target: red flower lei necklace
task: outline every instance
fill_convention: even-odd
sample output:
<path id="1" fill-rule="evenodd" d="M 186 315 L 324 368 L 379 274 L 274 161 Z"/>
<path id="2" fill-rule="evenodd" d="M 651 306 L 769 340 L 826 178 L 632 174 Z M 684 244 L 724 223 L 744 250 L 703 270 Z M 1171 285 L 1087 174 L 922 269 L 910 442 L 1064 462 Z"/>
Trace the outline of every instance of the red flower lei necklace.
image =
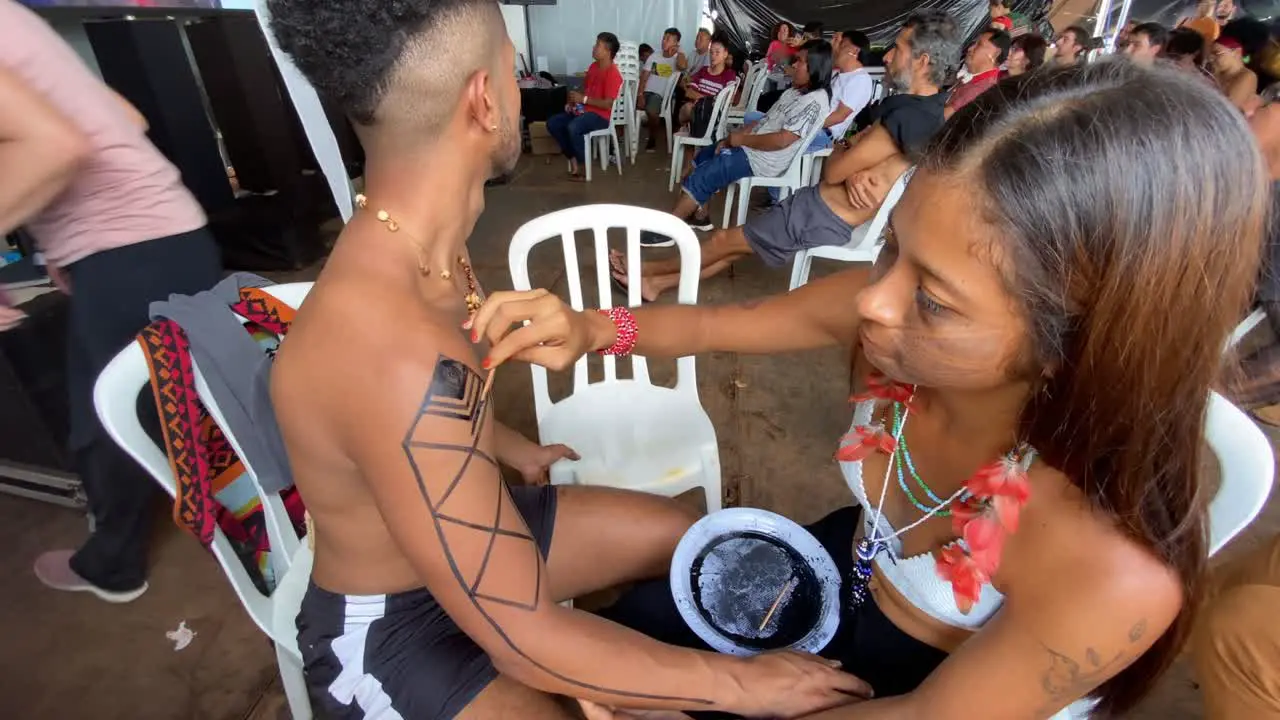
<path id="1" fill-rule="evenodd" d="M 1024 443 L 993 462 L 981 468 L 953 495 L 937 505 L 916 521 L 888 536 L 879 536 L 879 523 L 897 448 L 908 416 L 916 387 L 891 381 L 877 372 L 868 377 L 868 389 L 849 398 L 853 403 L 886 400 L 902 406 L 903 418 L 896 435 L 888 432 L 883 424 L 859 425 L 842 439 L 834 458 L 843 462 L 861 461 L 876 451 L 890 456 L 870 535 L 859 541 L 850 586 L 850 602 L 856 606 L 867 600 L 872 562 L 879 553 L 889 550 L 889 542 L 913 529 L 944 509 L 950 510 L 955 539 L 934 552 L 935 564 L 940 576 L 951 584 L 957 608 L 966 615 L 979 599 L 982 586 L 988 583 L 998 569 L 1005 539 L 1017 530 L 1020 512 L 1031 496 L 1026 472 L 1035 457 L 1034 450 Z"/>

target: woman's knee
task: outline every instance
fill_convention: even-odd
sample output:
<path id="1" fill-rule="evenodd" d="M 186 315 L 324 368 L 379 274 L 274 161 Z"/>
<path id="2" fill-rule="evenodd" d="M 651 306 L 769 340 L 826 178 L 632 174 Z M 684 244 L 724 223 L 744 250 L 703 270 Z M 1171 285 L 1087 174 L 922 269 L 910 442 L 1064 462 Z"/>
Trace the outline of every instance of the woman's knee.
<path id="1" fill-rule="evenodd" d="M 1231 662 L 1235 659 L 1256 654 L 1248 649 L 1266 647 L 1273 656 L 1280 647 L 1280 629 L 1275 626 L 1273 619 L 1273 609 L 1280 605 L 1280 587 L 1265 585 L 1241 585 L 1223 592 L 1206 607 L 1198 623 L 1193 640 L 1195 652 L 1201 662 Z"/>

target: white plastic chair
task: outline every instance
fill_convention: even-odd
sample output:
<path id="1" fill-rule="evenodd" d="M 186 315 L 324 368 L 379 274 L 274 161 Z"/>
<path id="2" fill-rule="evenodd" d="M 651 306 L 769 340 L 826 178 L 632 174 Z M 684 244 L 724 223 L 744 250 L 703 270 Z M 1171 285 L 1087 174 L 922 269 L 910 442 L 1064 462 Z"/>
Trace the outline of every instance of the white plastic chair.
<path id="1" fill-rule="evenodd" d="M 660 111 L 661 120 L 665 125 L 668 153 L 672 151 L 674 130 L 673 125 L 675 121 L 673 114 L 673 99 L 675 91 L 684 73 L 677 71 L 672 75 L 662 100 Z M 634 108 L 637 126 L 637 130 L 641 118 L 644 114 L 643 108 Z M 649 128 L 650 136 L 657 132 L 657 128 Z M 638 131 L 637 133 L 637 145 L 638 143 Z"/>
<path id="2" fill-rule="evenodd" d="M 211 550 L 252 620 L 274 643 L 282 682 L 293 719 L 308 720 L 312 714 L 302 670 L 302 659 L 297 646 L 296 617 L 310 577 L 313 556 L 306 544 L 300 541 L 293 529 L 278 494 L 264 492 L 246 462 L 246 470 L 262 500 L 268 534 L 273 550 L 271 554 L 277 584 L 271 595 L 263 595 L 254 584 L 230 543 L 220 529 L 215 529 Z M 172 496 L 176 495 L 176 481 L 165 453 L 142 428 L 137 412 L 137 397 L 145 387 L 149 390 L 150 374 L 142 348 L 134 341 L 123 349 L 100 374 L 94 387 L 94 401 L 98 416 L 108 434 Z M 312 283 L 298 283 L 265 289 L 292 306 L 303 298 Z M 209 402 L 207 387 L 196 368 L 197 389 L 215 421 L 225 428 L 222 415 Z M 241 446 L 228 434 L 233 448 L 239 452 Z"/>
<path id="3" fill-rule="evenodd" d="M 1209 556 L 1213 556 L 1248 526 L 1262 510 L 1269 496 L 1275 476 L 1275 459 L 1270 443 L 1264 434 L 1246 414 L 1216 392 L 1210 392 L 1205 424 L 1205 440 L 1216 458 L 1219 468 L 1220 486 L 1208 506 Z M 1094 704 L 1091 700 L 1082 698 L 1057 714 L 1050 720 L 1088 720 Z"/>
<path id="4" fill-rule="evenodd" d="M 867 68 L 866 71 L 871 76 L 873 83 L 873 93 L 871 103 L 880 100 L 887 96 L 888 86 L 885 81 L 886 73 L 886 69 L 882 67 L 876 68 Z"/>
<path id="5" fill-rule="evenodd" d="M 1242 341 L 1244 337 L 1266 319 L 1265 312 L 1260 308 L 1256 308 L 1232 331 L 1226 343 L 1226 349 L 1229 350 L 1235 347 Z"/>
<path id="6" fill-rule="evenodd" d="M 624 82 L 619 94 L 613 102 L 609 124 L 606 128 L 588 133 L 584 138 L 585 178 L 589 183 L 592 179 L 592 154 L 596 141 L 600 142 L 599 156 L 602 170 L 607 170 L 611 148 L 617 161 L 618 173 L 622 175 L 622 165 L 623 155 L 620 148 L 617 131 L 620 121 L 625 124 L 625 117 L 621 117 L 626 111 L 628 104 L 626 97 L 627 83 Z M 629 132 L 624 126 L 624 132 Z"/>
<path id="7" fill-rule="evenodd" d="M 758 108 L 759 101 L 769 77 L 766 65 L 763 61 L 756 64 L 746 76 L 743 82 L 744 92 L 739 104 L 730 108 L 727 120 L 730 127 L 737 127 L 745 124 L 745 114 Z"/>
<path id="8" fill-rule="evenodd" d="M 790 285 L 790 290 L 794 290 L 808 282 L 813 258 L 819 258 L 850 262 L 861 262 L 874 263 L 879 251 L 879 243 L 894 207 L 900 199 L 912 173 L 912 169 L 908 169 L 898 178 L 890 189 L 884 201 L 871 220 L 854 229 L 849 243 L 843 246 L 822 246 L 799 250 L 794 257 Z"/>
<path id="9" fill-rule="evenodd" d="M 724 87 L 716 97 L 710 120 L 702 136 L 693 137 L 686 131 L 677 132 L 674 137 L 674 155 L 671 166 L 669 181 L 669 191 L 673 191 L 682 173 L 684 158 L 683 148 L 688 147 L 698 148 L 710 146 L 715 142 L 717 137 L 723 137 L 723 129 L 726 124 L 727 117 L 726 113 L 729 102 L 737 88 L 737 81 L 733 81 Z"/>
<path id="10" fill-rule="evenodd" d="M 820 182 L 825 159 L 829 157 L 833 154 L 833 148 L 830 147 L 805 154 L 802 160 L 801 177 L 805 184 L 811 186 L 816 185 Z"/>
<path id="11" fill-rule="evenodd" d="M 779 201 L 789 197 L 791 193 L 807 185 L 802 172 L 804 165 L 805 152 L 818 132 L 822 130 L 821 123 L 815 123 L 815 127 L 805 136 L 798 139 L 800 147 L 793 157 L 786 171 L 777 177 L 749 176 L 729 185 L 726 191 L 723 225 L 725 229 L 729 228 L 736 191 L 739 195 L 737 225 L 745 224 L 749 207 L 751 190 L 758 187 L 775 187 L 780 189 Z"/>
<path id="12" fill-rule="evenodd" d="M 534 399 L 540 439 L 543 444 L 565 443 L 582 457 L 581 461 L 560 461 L 550 468 L 551 483 L 618 487 L 673 497 L 695 487 L 704 490 L 708 513 L 721 509 L 721 472 L 715 430 L 698 397 L 694 356 L 678 358 L 676 387 L 666 388 L 651 384 L 645 357 L 631 356 L 633 379 L 618 378 L 615 357 L 603 357 L 603 381 L 589 383 L 587 358 L 580 358 L 574 365 L 572 395 L 553 403 L 549 395 L 546 369 L 531 365 Z M 570 305 L 577 310 L 585 309 L 575 232 L 592 231 L 598 293 L 604 308 L 613 307 L 607 240 L 608 228 L 626 229 L 626 255 L 628 260 L 629 306 L 640 306 L 641 231 L 647 230 L 675 239 L 681 260 L 678 301 L 683 304 L 696 304 L 700 267 L 700 246 L 689 226 L 667 212 L 622 205 L 590 205 L 557 211 L 528 222 L 517 231 L 509 248 L 509 265 L 515 290 L 531 290 L 528 262 L 530 251 L 544 241 L 558 240 L 564 253 Z"/>

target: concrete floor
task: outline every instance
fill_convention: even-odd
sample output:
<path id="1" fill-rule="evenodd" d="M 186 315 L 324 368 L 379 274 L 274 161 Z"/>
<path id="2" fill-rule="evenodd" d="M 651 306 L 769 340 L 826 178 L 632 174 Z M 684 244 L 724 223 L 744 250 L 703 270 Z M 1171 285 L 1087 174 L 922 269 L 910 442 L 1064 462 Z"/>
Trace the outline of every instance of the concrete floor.
<path id="1" fill-rule="evenodd" d="M 0 495 L 0 572 L 10 578 L 0 604 L 5 640 L 0 645 L 0 716 L 16 718 L 128 718 L 132 720 L 217 720 L 287 718 L 270 645 L 247 618 L 214 560 L 158 511 L 151 590 L 133 605 L 109 606 L 87 596 L 44 591 L 30 571 L 30 561 L 43 549 L 76 546 L 85 534 L 84 518 L 66 509 Z M 836 351 L 772 357 L 746 357 L 723 353 L 698 358 L 700 395 L 719 433 L 724 486 L 730 503 L 768 508 L 807 523 L 850 501 L 836 468 L 830 462 L 832 447 L 849 422 L 846 358 Z M 470 245 L 479 277 L 489 291 L 510 288 L 506 249 L 513 232 L 527 220 L 561 208 L 596 202 L 623 203 L 668 209 L 674 197 L 666 192 L 667 155 L 642 155 L 637 166 L 598 175 L 591 185 L 570 184 L 562 179 L 563 163 L 539 157 L 524 157 L 511 185 L 493 188 Z M 707 304 L 756 297 L 787 289 L 787 270 L 771 270 L 754 260 L 740 263 L 733 274 L 705 283 L 699 299 Z M 1144 719 L 1201 718 L 1202 708 L 1185 663 L 1181 661 L 1143 708 L 1129 716 Z M 497 374 L 495 393 L 499 418 L 533 436 L 535 431 L 528 370 L 515 365 Z M 565 270 L 557 252 L 534 252 L 533 284 L 565 293 Z M 1280 530 L 1279 500 L 1224 554 L 1229 556 Z M 188 648 L 176 653 L 164 634 L 184 620 L 198 635 Z M 594 266 L 582 267 L 584 286 L 594 287 Z M 282 279 L 310 279 L 314 268 Z M 672 367 L 655 369 L 655 378 L 670 377 Z"/>

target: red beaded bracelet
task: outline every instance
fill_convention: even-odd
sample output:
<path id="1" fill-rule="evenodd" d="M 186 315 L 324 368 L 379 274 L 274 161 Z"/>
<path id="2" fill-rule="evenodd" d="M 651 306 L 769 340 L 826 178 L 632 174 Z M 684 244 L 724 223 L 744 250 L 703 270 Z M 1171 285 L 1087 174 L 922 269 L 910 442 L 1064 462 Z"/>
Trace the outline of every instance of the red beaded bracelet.
<path id="1" fill-rule="evenodd" d="M 602 355 L 627 356 L 631 354 L 638 338 L 638 327 L 635 319 L 630 310 L 624 307 L 617 307 L 606 310 L 602 309 L 597 311 L 610 318 L 615 327 L 616 337 L 614 344 L 598 351 Z"/>

